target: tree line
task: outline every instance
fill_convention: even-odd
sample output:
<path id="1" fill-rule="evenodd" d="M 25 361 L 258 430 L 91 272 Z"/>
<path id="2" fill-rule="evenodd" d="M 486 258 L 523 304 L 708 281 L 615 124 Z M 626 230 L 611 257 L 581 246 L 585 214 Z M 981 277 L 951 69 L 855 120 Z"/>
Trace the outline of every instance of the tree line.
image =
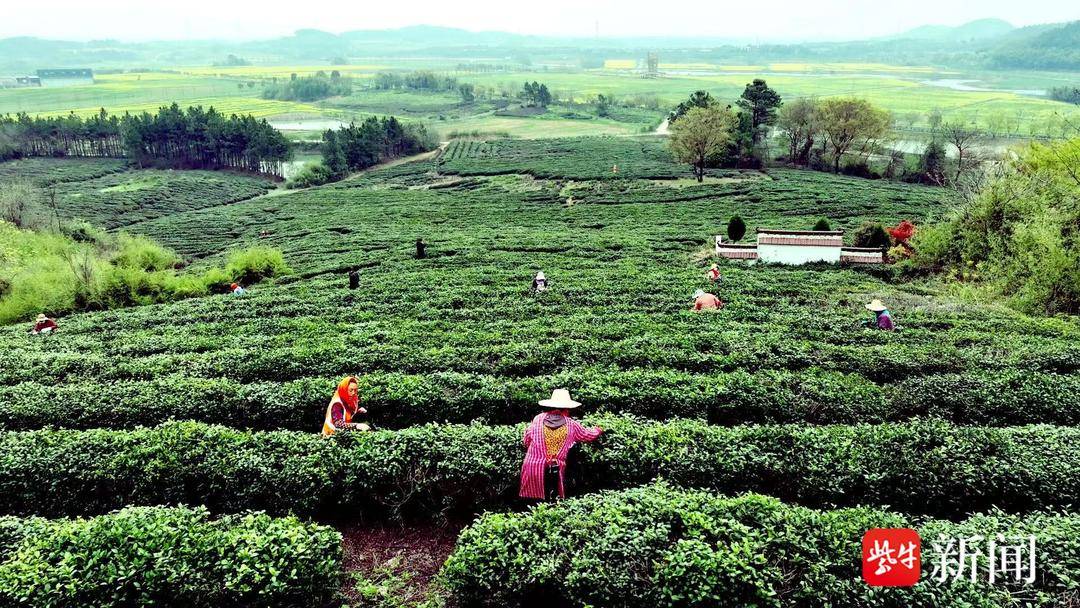
<path id="1" fill-rule="evenodd" d="M 287 185 L 293 188 L 310 187 L 342 179 L 351 172 L 361 170 L 391 159 L 416 154 L 434 149 L 437 145 L 436 137 L 421 123 L 404 123 L 391 116 L 382 118 L 369 117 L 359 124 L 354 123 L 336 130 L 330 129 L 324 132 L 321 146 L 322 160 L 321 164 L 309 165 Z"/>
<path id="2" fill-rule="evenodd" d="M 266 99 L 311 102 L 335 96 L 351 95 L 353 82 L 351 78 L 342 76 L 338 70 L 334 70 L 328 75 L 322 70 L 311 76 L 299 77 L 294 72 L 288 81 L 282 82 L 272 82 L 264 86 L 262 97 Z"/>
<path id="3" fill-rule="evenodd" d="M 936 185 L 957 182 L 966 171 L 977 164 L 976 147 L 986 133 L 971 124 L 959 122 L 932 121 L 931 140 L 917 159 L 885 145 L 892 132 L 893 118 L 889 112 L 859 98 L 798 98 L 787 103 L 761 79 L 754 79 L 733 106 L 723 106 L 706 91 L 696 91 L 669 114 L 672 133 L 671 149 L 678 159 L 691 165 L 698 180 L 703 180 L 707 167 L 760 167 L 771 161 L 780 161 L 791 165 L 867 177 L 885 177 Z M 783 151 L 775 155 L 770 150 L 770 134 L 778 140 Z M 870 169 L 870 158 L 884 159 L 884 169 Z M 955 162 L 946 156 L 946 144 L 955 148 Z"/>
<path id="4" fill-rule="evenodd" d="M 160 108 L 157 113 L 125 114 L 121 117 L 109 115 L 103 108 L 98 114 L 84 119 L 73 113 L 63 117 L 31 117 L 24 113 L 0 116 L 0 158 L 16 158 L 28 156 L 72 157 L 128 157 L 143 167 L 160 167 L 186 169 L 235 169 L 276 176 L 282 176 L 282 163 L 290 159 L 292 153 L 288 140 L 264 120 L 258 120 L 249 115 L 239 116 L 234 114 L 227 117 L 212 108 L 190 107 L 185 111 L 175 104 Z"/>
<path id="5" fill-rule="evenodd" d="M 533 107 L 539 107 L 546 108 L 553 100 L 553 96 L 545 84 L 535 82 L 526 82 L 518 96 L 526 105 Z"/>
<path id="6" fill-rule="evenodd" d="M 1064 86 L 1060 87 L 1054 87 L 1048 90 L 1047 94 L 1049 98 L 1058 101 L 1080 105 L 1080 86 Z"/>

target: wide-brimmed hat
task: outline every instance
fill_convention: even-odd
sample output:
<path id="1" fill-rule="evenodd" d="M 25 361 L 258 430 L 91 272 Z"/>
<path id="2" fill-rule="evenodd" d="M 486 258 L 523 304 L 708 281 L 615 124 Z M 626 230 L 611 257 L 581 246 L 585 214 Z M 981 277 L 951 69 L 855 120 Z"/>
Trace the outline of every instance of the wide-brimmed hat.
<path id="1" fill-rule="evenodd" d="M 696 299 L 702 296 L 706 295 L 706 293 L 701 289 L 697 289 L 692 296 L 692 299 Z"/>
<path id="2" fill-rule="evenodd" d="M 541 271 L 536 274 L 536 279 L 542 280 L 546 279 L 544 272 Z"/>
<path id="3" fill-rule="evenodd" d="M 876 312 L 881 312 L 886 310 L 887 306 L 879 299 L 875 299 L 869 303 L 865 305 L 865 308 L 871 311 Z"/>
<path id="4" fill-rule="evenodd" d="M 37 321 L 39 322 L 47 320 L 47 316 L 43 313 L 37 315 L 36 320 Z"/>
<path id="5" fill-rule="evenodd" d="M 554 389 L 550 399 L 540 400 L 538 403 L 541 407 L 557 409 L 573 409 L 581 406 L 581 403 L 571 399 L 568 389 Z"/>
<path id="6" fill-rule="evenodd" d="M 710 268 L 711 269 L 715 270 L 718 269 L 718 264 L 714 263 L 713 263 Z"/>

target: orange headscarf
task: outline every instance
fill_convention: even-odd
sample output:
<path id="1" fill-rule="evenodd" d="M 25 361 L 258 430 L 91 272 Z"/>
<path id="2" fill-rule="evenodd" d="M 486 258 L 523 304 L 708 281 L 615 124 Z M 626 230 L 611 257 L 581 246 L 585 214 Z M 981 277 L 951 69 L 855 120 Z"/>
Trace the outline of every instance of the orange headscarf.
<path id="1" fill-rule="evenodd" d="M 358 407 L 358 395 L 350 397 L 348 389 L 350 384 L 358 384 L 358 379 L 354 376 L 348 376 L 339 383 L 336 392 L 337 396 L 345 407 L 351 412 L 355 412 Z"/>

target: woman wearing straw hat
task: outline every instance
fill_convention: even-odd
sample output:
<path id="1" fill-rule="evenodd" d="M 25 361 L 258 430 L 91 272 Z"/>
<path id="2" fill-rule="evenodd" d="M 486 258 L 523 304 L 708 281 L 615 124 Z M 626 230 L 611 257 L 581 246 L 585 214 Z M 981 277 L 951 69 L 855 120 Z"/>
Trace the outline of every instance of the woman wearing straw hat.
<path id="1" fill-rule="evenodd" d="M 724 304 L 717 296 L 708 293 L 698 288 L 694 293 L 692 297 L 694 303 L 691 310 L 695 311 L 710 310 L 718 310 L 723 308 Z"/>
<path id="2" fill-rule="evenodd" d="M 869 327 L 875 327 L 883 330 L 890 331 L 894 330 L 894 326 L 891 315 L 886 306 L 880 299 L 876 299 L 865 305 L 865 308 L 873 312 L 875 316 L 873 320 L 864 321 L 864 326 Z"/>
<path id="3" fill-rule="evenodd" d="M 707 279 L 715 283 L 719 283 L 721 276 L 718 264 L 713 263 L 709 269 L 706 274 Z"/>
<path id="4" fill-rule="evenodd" d="M 521 472 L 520 496 L 527 499 L 548 500 L 565 497 L 566 460 L 570 450 L 577 442 L 592 442 L 604 432 L 600 427 L 587 428 L 569 416 L 571 410 L 578 408 L 581 404 L 571 399 L 567 389 L 555 389 L 549 399 L 538 401 L 539 405 L 547 410 L 536 416 L 525 431 L 523 441 L 527 451 Z"/>
<path id="5" fill-rule="evenodd" d="M 532 283 L 532 290 L 537 293 L 546 291 L 548 287 L 548 282 L 544 273 L 545 272 L 539 271 L 536 275 Z"/>
<path id="6" fill-rule="evenodd" d="M 57 330 L 58 327 L 55 321 L 49 318 L 44 314 L 39 314 L 36 318 L 34 326 L 31 331 L 31 335 L 49 334 Z"/>

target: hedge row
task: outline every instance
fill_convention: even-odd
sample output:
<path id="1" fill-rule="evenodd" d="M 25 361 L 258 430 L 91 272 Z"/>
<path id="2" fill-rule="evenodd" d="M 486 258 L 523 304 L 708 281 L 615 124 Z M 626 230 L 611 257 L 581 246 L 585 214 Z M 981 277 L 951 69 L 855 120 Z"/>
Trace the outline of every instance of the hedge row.
<path id="1" fill-rule="evenodd" d="M 445 583 L 462 605 L 511 607 L 525 605 L 655 607 L 778 606 L 879 606 L 990 607 L 1024 605 L 1064 605 L 1069 596 L 1080 592 L 1080 540 L 1080 515 L 1029 514 L 1015 517 L 998 512 L 976 516 L 961 523 L 931 520 L 919 524 L 923 560 L 921 581 L 913 588 L 871 588 L 861 578 L 861 537 L 871 527 L 908 527 L 913 523 L 900 515 L 873 509 L 811 510 L 755 494 L 728 498 L 656 485 L 617 493 L 606 493 L 535 508 L 525 513 L 488 514 L 463 532 L 441 575 Z M 991 537 L 999 532 L 1007 537 L 1036 535 L 1036 581 L 1030 585 L 997 582 L 989 585 L 985 558 L 980 562 L 979 581 L 938 581 L 930 576 L 941 559 L 931 544 L 939 538 Z"/>
<path id="2" fill-rule="evenodd" d="M 556 386 L 571 386 L 574 395 L 594 411 L 635 415 L 652 419 L 693 418 L 720 424 L 805 422 L 817 424 L 877 423 L 932 416 L 958 423 L 997 426 L 1039 423 L 1080 425 L 1080 376 L 1032 372 L 933 375 L 881 386 L 858 375 L 819 370 L 738 372 L 702 375 L 669 370 L 582 370 L 534 378 L 513 378 L 445 372 L 423 375 L 380 373 L 361 376 L 361 398 L 373 422 L 380 427 L 400 428 L 433 422 L 467 423 L 476 419 L 504 425 L 530 418 L 538 400 Z M 88 382 L 56 386 L 32 383 L 0 388 L 0 429 L 27 430 L 51 426 L 63 428 L 127 428 L 137 425 L 153 425 L 168 419 L 197 421 L 258 430 L 318 430 L 337 379 L 315 378 L 283 383 L 261 382 L 246 384 L 232 380 L 169 376 L 157 380 L 106 383 Z"/>
<path id="3" fill-rule="evenodd" d="M 708 325 L 709 318 L 696 318 L 681 310 L 656 322 L 592 320 L 581 314 L 543 324 L 522 320 L 520 330 L 497 327 L 510 321 L 455 315 L 452 320 L 420 323 L 403 319 L 392 328 L 387 321 L 372 323 L 373 328 L 340 328 L 271 317 L 287 311 L 265 310 L 268 320 L 237 318 L 238 327 L 227 327 L 228 313 L 218 320 L 193 319 L 194 329 L 176 319 L 177 329 L 132 330 L 129 335 L 109 330 L 90 334 L 64 333 L 62 338 L 29 342 L 22 326 L 19 334 L 0 332 L 0 347 L 9 349 L 9 364 L 0 368 L 0 386 L 25 382 L 58 383 L 77 379 L 112 380 L 151 380 L 176 373 L 207 378 L 225 377 L 242 382 L 277 381 L 358 373 L 428 373 L 442 371 L 516 377 L 541 376 L 584 367 L 675 369 L 703 374 L 740 371 L 821 369 L 856 374 L 881 383 L 936 374 L 1018 371 L 1076 374 L 1080 369 L 1080 346 L 1060 337 L 1017 338 L 1015 344 L 1000 344 L 1004 339 L 963 331 L 939 332 L 911 329 L 883 338 L 868 331 L 845 329 L 852 337 L 805 329 L 799 337 L 788 337 L 774 328 L 809 322 L 810 314 L 781 316 L 745 324 L 724 320 Z M 451 326 L 459 328 L 475 322 L 501 338 L 478 338 L 473 331 L 453 337 Z M 561 311 L 534 301 L 533 315 L 544 319 Z M 301 311 L 320 310 L 322 300 L 296 305 Z M 378 309 L 355 314 L 394 318 Z M 103 339 L 121 340 L 122 347 L 105 348 Z M 225 334 L 205 336 L 207 326 Z M 837 344 L 832 341 L 862 339 L 861 343 Z M 626 309 L 626 315 L 641 315 L 640 310 Z M 236 306 L 255 306 L 253 299 Z M 78 320 L 65 321 L 65 331 Z M 305 326 L 323 330 L 314 335 Z M 157 324 L 173 322 L 163 316 Z"/>
<path id="4" fill-rule="evenodd" d="M 322 608 L 338 593 L 342 566 L 341 536 L 336 530 L 290 518 L 279 519 L 260 513 L 210 518 L 206 509 L 135 507 L 85 520 L 0 517 L 0 606 L 26 608 L 168 606 L 190 608 L 245 607 Z"/>
<path id="5" fill-rule="evenodd" d="M 333 517 L 382 516 L 456 508 L 469 510 L 514 503 L 522 458 L 522 426 L 436 425 L 369 433 L 344 433 L 329 439 L 313 433 L 241 431 L 224 427 L 185 422 L 131 430 L 47 430 L 0 433 L 0 513 L 99 514 L 125 505 L 202 504 L 215 511 L 261 510 L 315 514 Z M 809 427 L 802 425 L 718 427 L 694 421 L 652 422 L 610 416 L 591 419 L 611 431 L 596 444 L 583 446 L 576 471 L 575 494 L 597 489 L 635 487 L 661 476 L 682 487 L 701 487 L 723 492 L 759 491 L 808 505 L 886 505 L 911 512 L 952 515 L 995 505 L 1010 512 L 1080 503 L 1080 428 L 1043 426 L 997 428 L 952 426 L 941 422 Z"/>

